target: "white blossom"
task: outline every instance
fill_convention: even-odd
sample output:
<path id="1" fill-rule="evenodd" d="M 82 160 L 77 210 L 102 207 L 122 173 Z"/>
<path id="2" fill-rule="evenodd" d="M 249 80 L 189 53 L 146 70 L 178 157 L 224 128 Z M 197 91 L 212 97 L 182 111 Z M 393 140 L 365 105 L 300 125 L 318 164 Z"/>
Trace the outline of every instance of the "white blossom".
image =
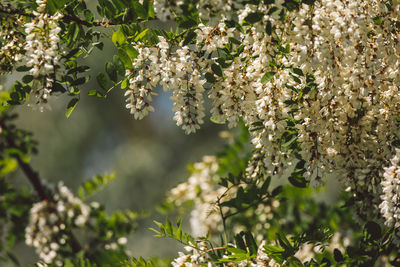
<path id="1" fill-rule="evenodd" d="M 60 259 L 58 252 L 66 249 L 67 241 L 70 240 L 70 233 L 66 232 L 66 227 L 65 223 L 67 223 L 69 228 L 72 227 L 83 227 L 89 218 L 90 212 L 90 207 L 83 203 L 79 198 L 75 197 L 67 187 L 60 182 L 56 188 L 56 192 L 53 197 L 52 201 L 48 200 L 44 200 L 33 205 L 30 212 L 30 218 L 29 223 L 25 231 L 25 242 L 27 245 L 35 247 L 37 252 L 42 260 L 46 263 L 53 263 Z"/>
<path id="2" fill-rule="evenodd" d="M 37 10 L 33 12 L 35 16 L 30 23 L 25 23 L 26 41 L 24 48 L 28 67 L 32 67 L 29 73 L 35 78 L 33 86 L 33 95 L 37 104 L 46 104 L 52 92 L 56 69 L 57 68 L 61 57 L 59 51 L 59 45 L 60 39 L 58 35 L 61 30 L 57 22 L 64 16 L 60 13 L 57 13 L 51 16 L 45 12 L 46 6 L 46 1 L 36 0 L 38 6 Z"/>

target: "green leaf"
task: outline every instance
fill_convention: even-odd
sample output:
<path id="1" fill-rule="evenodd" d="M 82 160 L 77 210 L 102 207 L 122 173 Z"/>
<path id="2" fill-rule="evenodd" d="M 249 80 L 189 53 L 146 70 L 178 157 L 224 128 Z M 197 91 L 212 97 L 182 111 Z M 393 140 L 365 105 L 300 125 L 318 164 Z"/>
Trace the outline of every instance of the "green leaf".
<path id="1" fill-rule="evenodd" d="M 180 223 L 176 231 L 175 235 L 178 240 L 181 240 L 182 238 L 182 234 L 181 225 Z"/>
<path id="2" fill-rule="evenodd" d="M 79 194 L 78 194 L 81 199 L 84 199 L 92 195 L 96 192 L 108 185 L 110 182 L 114 180 L 116 176 L 115 173 L 110 174 L 110 175 L 106 174 L 100 175 L 96 175 L 92 178 L 84 182 L 78 189 Z"/>
<path id="3" fill-rule="evenodd" d="M 125 4 L 120 0 L 112 0 L 112 3 L 113 1 L 115 7 L 117 8 L 118 12 L 122 12 L 125 8 Z"/>
<path id="4" fill-rule="evenodd" d="M 68 45 L 69 46 L 75 43 L 77 40 L 80 34 L 80 25 L 76 24 L 77 23 L 72 23 L 68 29 L 69 36 Z"/>
<path id="5" fill-rule="evenodd" d="M 240 234 L 236 234 L 235 237 L 235 241 L 236 247 L 242 249 L 242 250 L 246 250 L 246 246 L 243 240 L 242 235 L 242 231 Z"/>
<path id="6" fill-rule="evenodd" d="M 302 3 L 309 5 L 313 5 L 314 4 L 316 0 L 303 0 Z"/>
<path id="7" fill-rule="evenodd" d="M 250 232 L 245 232 L 244 235 L 247 247 L 249 251 L 250 255 L 257 255 L 258 246 L 257 245 L 254 238 Z"/>
<path id="8" fill-rule="evenodd" d="M 97 90 L 90 90 L 88 93 L 89 96 L 95 96 L 100 98 L 105 97 L 105 94 Z"/>
<path id="9" fill-rule="evenodd" d="M 68 119 L 75 108 L 79 100 L 78 98 L 74 98 L 72 99 L 71 99 L 67 106 L 66 112 L 65 114 Z"/>
<path id="10" fill-rule="evenodd" d="M 161 232 L 161 236 L 165 236 L 165 228 L 163 224 L 157 221 L 153 220 L 153 221 L 159 228 Z"/>
<path id="11" fill-rule="evenodd" d="M 25 75 L 24 77 L 23 75 L 22 81 L 26 84 L 30 83 L 34 78 L 32 75 Z"/>
<path id="12" fill-rule="evenodd" d="M 76 80 L 71 81 L 70 84 L 72 86 L 76 86 L 84 84 L 89 81 L 90 77 L 91 76 L 84 76 L 86 77 L 81 77 L 76 79 Z"/>
<path id="13" fill-rule="evenodd" d="M 382 17 L 378 16 L 377 16 L 373 18 L 373 22 L 377 25 L 381 25 L 383 22 L 383 21 Z"/>
<path id="14" fill-rule="evenodd" d="M 69 53 L 64 56 L 63 57 L 67 59 L 72 59 L 77 57 L 83 53 L 80 49 L 81 48 L 74 48 L 76 49 L 72 49 Z"/>
<path id="15" fill-rule="evenodd" d="M 169 221 L 168 217 L 166 217 L 165 228 L 166 233 L 172 236 L 173 236 L 173 228 L 170 221 Z"/>
<path id="16" fill-rule="evenodd" d="M 205 74 L 205 77 L 208 83 L 215 83 L 216 81 L 216 79 L 213 74 L 212 74 L 208 72 Z"/>
<path id="17" fill-rule="evenodd" d="M 111 62 L 106 62 L 105 67 L 106 72 L 108 75 L 111 81 L 116 82 L 118 78 L 117 70 L 116 69 L 115 65 Z"/>
<path id="18" fill-rule="evenodd" d="M 304 266 L 300 260 L 296 257 L 293 256 L 288 259 L 289 266 L 298 267 L 304 267 Z"/>
<path id="19" fill-rule="evenodd" d="M 276 234 L 280 245 L 285 249 L 285 253 L 289 253 L 289 255 L 293 255 L 294 254 L 294 250 L 293 247 L 289 241 L 283 233 L 282 235 L 278 233 Z"/>
<path id="20" fill-rule="evenodd" d="M 277 254 L 282 253 L 286 250 L 280 247 L 269 245 L 265 245 L 264 248 L 267 254 Z"/>
<path id="21" fill-rule="evenodd" d="M 381 228 L 380 225 L 372 221 L 368 221 L 365 226 L 364 230 L 369 234 L 369 236 L 368 240 L 377 240 L 381 238 L 382 234 Z"/>
<path id="22" fill-rule="evenodd" d="M 142 40 L 142 38 L 144 38 L 147 33 L 149 29 L 150 28 L 147 28 L 145 29 L 137 35 L 134 39 L 135 42 L 139 42 L 138 41 Z"/>
<path id="23" fill-rule="evenodd" d="M 118 49 L 118 56 L 121 61 L 126 69 L 130 69 L 133 68 L 132 62 L 131 59 L 125 51 L 121 49 Z"/>
<path id="24" fill-rule="evenodd" d="M 135 59 L 139 54 L 139 52 L 133 47 L 129 45 L 124 46 L 123 48 L 125 52 L 130 58 L 131 59 Z"/>
<path id="25" fill-rule="evenodd" d="M 102 42 L 95 42 L 91 44 L 96 47 L 100 50 L 102 50 L 104 46 L 104 43 Z"/>
<path id="26" fill-rule="evenodd" d="M 270 15 L 271 15 L 279 10 L 279 8 L 275 6 L 271 7 L 267 14 Z"/>
<path id="27" fill-rule="evenodd" d="M 302 188 L 306 188 L 307 186 L 307 180 L 301 175 L 293 175 L 288 178 L 289 182 L 296 187 Z"/>
<path id="28" fill-rule="evenodd" d="M 89 9 L 85 9 L 84 12 L 84 16 L 86 21 L 90 23 L 92 23 L 94 19 L 94 15 L 93 14 Z"/>
<path id="29" fill-rule="evenodd" d="M 263 194 L 267 193 L 271 180 L 271 178 L 272 177 L 268 176 L 260 189 L 260 193 Z"/>
<path id="30" fill-rule="evenodd" d="M 282 194 L 283 188 L 281 185 L 277 187 L 272 191 L 271 196 L 274 197 L 280 194 L 281 192 Z"/>
<path id="31" fill-rule="evenodd" d="M 257 22 L 261 21 L 264 15 L 264 14 L 260 12 L 256 12 L 254 13 L 250 13 L 250 14 L 246 16 L 245 21 L 252 24 Z"/>
<path id="32" fill-rule="evenodd" d="M 246 251 L 239 248 L 232 247 L 229 247 L 228 246 L 227 251 L 233 254 L 244 254 L 248 253 Z"/>
<path id="33" fill-rule="evenodd" d="M 185 46 L 192 42 L 196 37 L 198 35 L 193 31 L 195 30 L 190 30 L 187 34 L 183 42 L 182 46 Z"/>
<path id="34" fill-rule="evenodd" d="M 298 68 L 292 68 L 293 73 L 294 73 L 300 76 L 304 76 L 304 74 L 302 70 Z"/>
<path id="35" fill-rule="evenodd" d="M 339 263 L 344 261 L 344 258 L 340 250 L 336 248 L 335 248 L 333 253 L 334 255 L 334 257 L 335 261 Z"/>
<path id="36" fill-rule="evenodd" d="M 107 90 L 108 88 L 108 84 L 106 75 L 103 73 L 99 73 L 96 77 L 96 79 L 98 83 L 102 89 Z"/>
<path id="37" fill-rule="evenodd" d="M 124 79 L 121 84 L 121 89 L 125 89 L 128 85 L 128 79 Z"/>
<path id="38" fill-rule="evenodd" d="M 122 45 L 126 40 L 124 33 L 121 27 L 119 29 L 112 34 L 112 42 L 116 45 Z"/>
<path id="39" fill-rule="evenodd" d="M 277 73 L 275 72 L 268 72 L 266 73 L 265 73 L 261 79 L 261 83 L 264 84 L 265 84 L 270 81 L 271 81 L 274 76 Z"/>
<path id="40" fill-rule="evenodd" d="M 66 267 L 74 267 L 74 264 L 68 259 L 66 259 L 63 266 Z"/>
<path id="41" fill-rule="evenodd" d="M 88 71 L 91 68 L 87 66 L 79 66 L 68 70 L 67 74 L 81 73 L 84 72 Z"/>
<path id="42" fill-rule="evenodd" d="M 211 66 L 212 71 L 217 75 L 221 77 L 223 76 L 223 72 L 221 66 L 215 63 L 214 62 Z"/>
<path id="43" fill-rule="evenodd" d="M 231 37 L 229 37 L 229 42 L 234 44 L 241 45 L 241 42 L 235 38 Z"/>
<path id="44" fill-rule="evenodd" d="M 270 20 L 268 20 L 266 26 L 266 32 L 268 35 L 272 35 L 272 24 Z"/>
<path id="45" fill-rule="evenodd" d="M 191 19 L 186 19 L 188 20 L 185 20 L 180 23 L 179 22 L 179 27 L 184 29 L 188 29 L 192 27 L 197 26 L 197 22 L 195 20 Z"/>
<path id="46" fill-rule="evenodd" d="M 30 70 L 31 68 L 32 70 L 32 67 L 24 66 L 20 66 L 16 68 L 16 71 L 21 72 L 25 72 Z"/>
<path id="47" fill-rule="evenodd" d="M 297 136 L 295 134 L 290 140 L 280 146 L 283 148 L 284 148 L 288 147 L 297 140 Z"/>
<path id="48" fill-rule="evenodd" d="M 210 121 L 216 124 L 224 124 L 226 123 L 226 119 L 221 119 L 221 117 L 215 116 L 211 116 L 210 119 Z"/>
<path id="49" fill-rule="evenodd" d="M 148 13 L 147 11 L 139 2 L 135 1 L 136 2 L 133 2 L 135 12 L 137 13 L 140 18 L 145 19 L 148 17 Z"/>
<path id="50" fill-rule="evenodd" d="M 149 2 L 149 8 L 148 15 L 150 18 L 154 18 L 155 16 L 154 9 L 154 5 L 153 1 L 151 2 Z"/>
<path id="51" fill-rule="evenodd" d="M 121 76 L 125 76 L 125 68 L 123 63 L 116 54 L 115 56 L 114 54 L 113 59 L 113 63 L 116 69 L 117 73 Z"/>

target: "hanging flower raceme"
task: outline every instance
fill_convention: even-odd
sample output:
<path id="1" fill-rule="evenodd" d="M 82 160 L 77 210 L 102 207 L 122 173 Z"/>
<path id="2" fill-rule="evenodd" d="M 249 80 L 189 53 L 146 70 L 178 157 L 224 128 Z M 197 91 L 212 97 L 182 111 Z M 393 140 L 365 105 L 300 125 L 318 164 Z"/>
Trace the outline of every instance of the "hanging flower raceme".
<path id="1" fill-rule="evenodd" d="M 26 65 L 31 68 L 30 72 L 34 79 L 33 94 L 35 95 L 37 103 L 47 103 L 49 97 L 52 91 L 53 84 L 55 80 L 57 70 L 60 58 L 59 49 L 59 43 L 60 39 L 58 35 L 61 30 L 58 24 L 63 15 L 58 12 L 52 16 L 46 13 L 46 1 L 42 0 L 37 0 L 36 3 L 38 6 L 37 10 L 32 12 L 35 16 L 31 22 L 25 24 L 26 39 L 26 43 L 24 47 L 27 61 Z"/>
<path id="2" fill-rule="evenodd" d="M 202 61 L 197 58 L 195 53 L 191 52 L 187 46 L 185 46 L 176 51 L 176 57 L 172 58 L 175 63 L 175 83 L 170 83 L 170 87 L 166 90 L 173 90 L 173 95 L 170 99 L 174 101 L 173 110 L 175 113 L 174 118 L 177 122 L 177 125 L 182 127 L 186 134 L 190 134 L 200 128 L 199 125 L 203 123 L 204 113 L 203 98 L 204 86 L 205 80 L 201 78 L 200 70 L 204 67 L 204 61 Z"/>
<path id="3" fill-rule="evenodd" d="M 383 179 L 381 183 L 382 187 L 382 194 L 381 196 L 382 202 L 379 207 L 383 216 L 385 220 L 385 224 L 390 227 L 394 227 L 396 228 L 400 227 L 400 164 L 400 149 L 396 149 L 396 154 L 391 160 L 391 166 L 384 168 Z"/>
<path id="4" fill-rule="evenodd" d="M 23 56 L 23 49 L 25 41 L 25 37 L 22 33 L 22 18 L 18 19 L 16 17 L 8 15 L 3 15 L 0 19 L 1 26 L 0 33 L 0 75 L 13 71 L 13 66 L 18 62 L 22 60 Z M 7 6 L 0 4 L 0 8 L 10 11 Z"/>
<path id="5" fill-rule="evenodd" d="M 203 100 L 203 96 L 205 79 L 201 77 L 200 69 L 205 67 L 206 61 L 202 58 L 198 58 L 196 54 L 187 47 L 182 47 L 174 52 L 170 52 L 170 46 L 164 37 L 159 36 L 160 41 L 156 47 L 146 47 L 142 44 L 137 44 L 133 46 L 139 51 L 139 55 L 133 60 L 133 70 L 126 70 L 126 76 L 129 80 L 129 88 L 125 94 L 128 98 L 126 107 L 131 110 L 131 114 L 137 119 L 141 119 L 154 109 L 150 104 L 156 86 L 159 84 L 163 87 L 164 91 L 172 91 L 173 94 L 171 98 L 174 102 L 173 110 L 175 113 L 174 118 L 179 126 L 188 134 L 196 131 L 203 122 L 204 113 Z"/>
<path id="6" fill-rule="evenodd" d="M 126 76 L 129 80 L 129 87 L 125 94 L 127 103 L 126 108 L 130 109 L 132 115 L 133 114 L 135 119 L 141 119 L 148 115 L 149 112 L 153 112 L 154 108 L 150 104 L 152 100 L 153 91 L 159 80 L 161 70 L 158 61 L 158 52 L 157 48 L 150 48 L 146 47 L 142 44 L 138 44 L 134 47 L 139 51 L 138 57 L 133 62 L 133 69 L 126 70 Z"/>

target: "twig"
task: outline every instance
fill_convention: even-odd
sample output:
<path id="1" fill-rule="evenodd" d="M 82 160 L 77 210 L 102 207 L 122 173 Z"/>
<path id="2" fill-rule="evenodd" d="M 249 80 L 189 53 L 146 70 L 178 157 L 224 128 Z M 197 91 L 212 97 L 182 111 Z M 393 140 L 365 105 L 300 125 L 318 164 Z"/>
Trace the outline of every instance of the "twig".
<path id="1" fill-rule="evenodd" d="M 33 170 L 31 166 L 22 160 L 20 156 L 17 154 L 13 155 L 16 159 L 23 172 L 36 191 L 41 201 L 47 200 L 48 201 L 53 201 L 51 196 L 42 183 L 37 172 Z M 76 253 L 82 250 L 82 248 L 75 236 L 71 232 L 69 236 L 71 241 L 70 243 L 73 253 Z M 14 141 L 8 135 L 4 135 L 8 146 L 12 148 L 18 148 Z M 7 128 L 4 122 L 0 121 L 0 126 L 3 130 L 7 129 Z"/>
<path id="2" fill-rule="evenodd" d="M 74 22 L 78 24 L 83 25 L 87 27 L 101 27 L 114 26 L 121 25 L 121 24 L 110 22 L 112 21 L 97 21 L 89 22 L 81 18 L 63 13 L 62 21 L 63 20 L 69 22 Z M 21 10 L 13 9 L 8 9 L 0 8 L 0 13 L 2 13 L 12 15 L 18 15 L 26 17 L 35 18 L 37 17 L 32 13 L 27 13 Z M 155 18 L 141 19 L 139 18 L 135 21 L 138 22 L 144 22 L 152 20 L 158 20 Z"/>

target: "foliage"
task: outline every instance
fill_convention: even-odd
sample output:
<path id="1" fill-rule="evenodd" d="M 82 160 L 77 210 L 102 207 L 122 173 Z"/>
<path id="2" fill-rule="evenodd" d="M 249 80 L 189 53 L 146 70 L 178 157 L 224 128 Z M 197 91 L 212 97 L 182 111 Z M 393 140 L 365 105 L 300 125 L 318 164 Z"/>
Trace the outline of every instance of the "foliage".
<path id="1" fill-rule="evenodd" d="M 19 73 L 12 86 L 0 90 L 0 260 L 19 262 L 12 248 L 20 240 L 35 248 L 40 260 L 37 266 L 202 266 L 348 266 L 399 265 L 400 223 L 399 172 L 400 168 L 399 117 L 399 57 L 400 1 L 256 0 L 183 0 L 97 0 L 95 11 L 83 0 L 8 0 L 0 2 L 0 74 L 10 78 Z M 117 211 L 108 216 L 103 205 L 88 201 L 91 196 L 114 179 L 115 175 L 98 175 L 82 184 L 75 195 L 61 182 L 56 185 L 47 185 L 30 162 L 31 155 L 39 152 L 31 133 L 18 128 L 14 108 L 20 105 L 29 105 L 44 112 L 56 94 L 70 97 L 65 112 L 67 119 L 75 111 L 83 94 L 104 100 L 117 88 L 122 89 L 126 98 L 126 107 L 135 119 L 142 119 L 155 110 L 151 101 L 162 90 L 171 92 L 173 119 L 188 134 L 198 131 L 206 118 L 206 95 L 210 100 L 210 120 L 238 130 L 221 133 L 227 137 L 227 146 L 215 156 L 205 156 L 201 162 L 189 166 L 189 179 L 167 192 L 165 201 L 158 209 L 173 218 L 189 215 L 191 234 L 184 231 L 185 224 L 178 218 L 175 226 L 167 216 L 165 223 L 154 221 L 156 227 L 150 229 L 159 238 L 171 238 L 183 245 L 186 251 L 173 260 L 134 258 L 126 252 L 127 235 L 134 231 L 138 213 L 134 211 Z M 115 47 L 115 54 L 104 66 L 104 70 L 92 78 L 86 61 L 95 49 L 102 50 L 108 38 Z M 14 172 L 20 168 L 35 192 L 16 187 L 11 181 Z M 94 79 L 98 87 L 86 92 L 82 87 Z M 329 199 L 323 195 L 334 192 L 335 196 Z"/>

